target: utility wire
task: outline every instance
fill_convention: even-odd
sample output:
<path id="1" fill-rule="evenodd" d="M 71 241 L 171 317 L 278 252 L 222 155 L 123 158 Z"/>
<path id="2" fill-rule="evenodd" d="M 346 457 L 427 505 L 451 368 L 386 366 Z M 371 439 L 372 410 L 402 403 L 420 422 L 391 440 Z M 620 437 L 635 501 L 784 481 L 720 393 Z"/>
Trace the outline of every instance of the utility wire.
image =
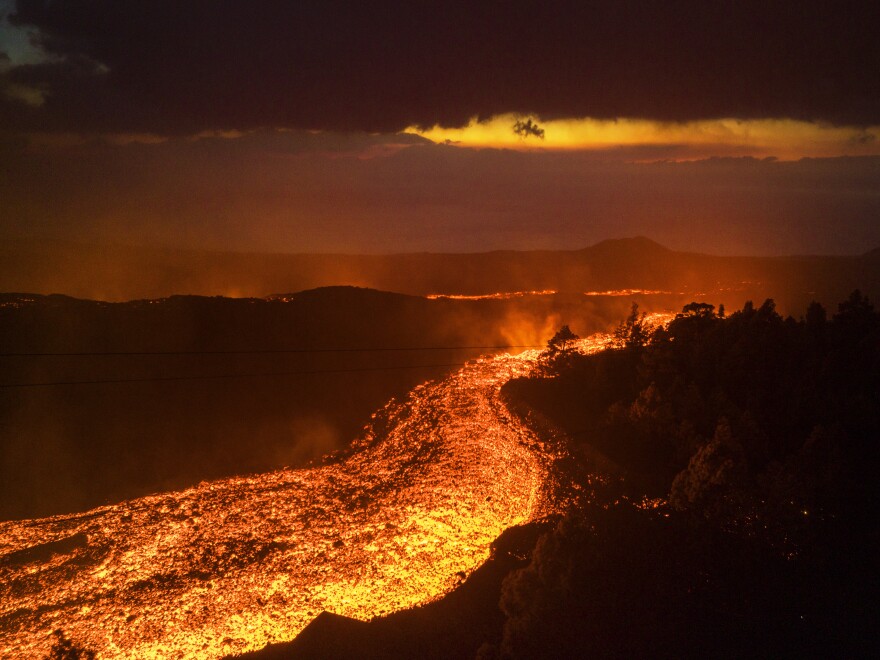
<path id="1" fill-rule="evenodd" d="M 495 350 L 519 348 L 525 349 L 532 348 L 542 348 L 542 345 L 495 345 L 493 346 L 446 346 L 412 347 L 356 348 L 280 349 L 232 350 L 197 351 L 139 351 L 77 352 L 34 352 L 0 353 L 0 357 L 89 357 L 112 356 L 173 356 L 196 355 L 235 355 L 338 353 L 401 352 L 471 350 Z"/>
<path id="2" fill-rule="evenodd" d="M 223 374 L 213 375 L 134 378 L 59 381 L 26 383 L 0 384 L 0 389 L 28 388 L 37 387 L 112 384 L 208 380 L 259 377 L 357 373 L 414 369 L 446 368 L 450 367 L 463 366 L 468 363 L 429 364 L 397 366 L 318 370 L 308 370 L 250 373 Z"/>

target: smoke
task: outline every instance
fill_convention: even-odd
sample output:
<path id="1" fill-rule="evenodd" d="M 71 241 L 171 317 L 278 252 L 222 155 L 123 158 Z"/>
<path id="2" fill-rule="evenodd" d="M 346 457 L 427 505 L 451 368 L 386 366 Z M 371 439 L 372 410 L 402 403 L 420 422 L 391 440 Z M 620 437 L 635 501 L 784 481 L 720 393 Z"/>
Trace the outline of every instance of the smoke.
<path id="1" fill-rule="evenodd" d="M 5 405 L 0 405 L 0 449 L 0 520 L 45 515 L 59 512 L 59 506 L 66 511 L 82 510 L 91 504 L 88 495 L 88 476 L 65 427 L 65 422 L 57 416 L 45 414 L 49 410 L 57 411 L 57 402 L 52 395 L 41 392 L 30 392 L 14 397 L 15 410 L 7 410 Z M 7 402 L 13 399 L 12 395 L 6 394 Z"/>
<path id="2" fill-rule="evenodd" d="M 500 331 L 506 343 L 513 346 L 544 346 L 550 337 L 566 322 L 561 313 L 555 313 L 539 316 L 520 310 L 510 310 L 500 325 Z"/>
<path id="3" fill-rule="evenodd" d="M 274 448 L 274 463 L 281 466 L 301 466 L 318 459 L 344 446 L 344 439 L 340 437 L 338 428 L 322 417 L 312 416 L 294 418 L 289 424 L 289 434 L 290 442 Z"/>

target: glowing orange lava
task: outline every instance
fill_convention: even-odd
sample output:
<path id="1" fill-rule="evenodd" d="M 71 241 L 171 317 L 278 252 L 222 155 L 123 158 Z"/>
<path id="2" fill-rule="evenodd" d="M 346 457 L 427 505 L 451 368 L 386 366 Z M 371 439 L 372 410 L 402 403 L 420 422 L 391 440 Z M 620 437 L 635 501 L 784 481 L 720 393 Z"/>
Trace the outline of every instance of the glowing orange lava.
<path id="1" fill-rule="evenodd" d="M 533 291 L 499 292 L 488 294 L 474 295 L 452 294 L 429 294 L 425 297 L 429 299 L 473 300 L 504 300 L 529 296 L 545 296 L 554 295 L 558 292 L 554 290 L 535 290 Z"/>
<path id="2" fill-rule="evenodd" d="M 637 289 L 622 289 L 620 290 L 592 291 L 584 292 L 584 296 L 607 296 L 618 297 L 636 295 L 667 295 L 673 293 L 670 291 Z"/>
<path id="3" fill-rule="evenodd" d="M 489 557 L 490 544 L 505 528 L 544 516 L 548 509 L 547 478 L 548 456 L 538 438 L 506 409 L 498 394 L 504 381 L 533 372 L 539 352 L 480 358 L 449 377 L 416 387 L 402 403 L 392 402 L 379 412 L 345 458 L 322 466 L 203 483 L 187 490 L 150 496 L 73 515 L 0 523 L 0 657 L 44 658 L 52 643 L 51 631 L 61 629 L 77 644 L 95 650 L 100 658 L 208 658 L 260 648 L 268 643 L 291 639 L 323 609 L 364 620 L 441 597 Z M 595 351 L 607 345 L 607 335 L 581 341 L 582 350 Z"/>

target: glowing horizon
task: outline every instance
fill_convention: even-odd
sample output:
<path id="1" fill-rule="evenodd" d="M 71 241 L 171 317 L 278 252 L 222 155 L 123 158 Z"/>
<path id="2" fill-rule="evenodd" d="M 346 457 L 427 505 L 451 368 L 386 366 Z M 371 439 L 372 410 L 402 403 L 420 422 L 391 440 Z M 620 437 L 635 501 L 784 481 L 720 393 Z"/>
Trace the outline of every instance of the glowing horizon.
<path id="1" fill-rule="evenodd" d="M 521 150 L 596 151 L 645 147 L 658 149 L 657 158 L 663 158 L 661 150 L 666 146 L 672 151 L 685 148 L 688 152 L 672 156 L 673 160 L 699 159 L 714 155 L 731 156 L 775 157 L 781 160 L 819 157 L 880 155 L 880 127 L 833 126 L 829 124 L 788 119 L 760 119 L 744 120 L 732 118 L 709 119 L 683 122 L 667 122 L 645 119 L 623 118 L 607 120 L 587 117 L 544 121 L 539 116 L 508 113 L 481 121 L 473 117 L 467 126 L 456 128 L 436 126 L 429 128 L 409 127 L 403 132 L 417 135 L 435 142 L 474 148 L 503 148 Z M 533 135 L 522 137 L 513 131 L 516 121 L 532 118 L 545 132 L 543 139 Z"/>

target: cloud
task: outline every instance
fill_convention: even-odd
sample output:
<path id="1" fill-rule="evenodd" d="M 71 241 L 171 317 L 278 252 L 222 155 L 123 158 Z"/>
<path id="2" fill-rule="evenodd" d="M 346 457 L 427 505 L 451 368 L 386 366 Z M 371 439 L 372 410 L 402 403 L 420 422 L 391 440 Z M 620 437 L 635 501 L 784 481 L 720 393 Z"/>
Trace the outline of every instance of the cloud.
<path id="1" fill-rule="evenodd" d="M 648 235 L 671 248 L 725 254 L 858 253 L 880 244 L 880 156 L 774 162 L 744 158 L 723 158 L 683 163 L 635 163 L 631 160 L 656 159 L 662 152 L 639 147 L 622 151 L 617 159 L 591 152 L 459 148 L 421 141 L 368 162 L 364 160 L 383 148 L 377 136 L 258 131 L 236 138 L 171 139 L 151 144 L 94 139 L 37 145 L 0 139 L 0 218 L 0 238 L 69 239 L 87 243 L 161 245 L 208 249 L 283 252 L 449 252 L 514 249 L 571 249 L 614 236 Z M 682 157 L 695 156 L 685 148 L 672 152 Z"/>
<path id="2" fill-rule="evenodd" d="M 278 127 L 389 132 L 412 126 L 460 126 L 477 117 L 513 112 L 549 119 L 568 117 L 628 117 L 678 121 L 719 117 L 764 118 L 782 117 L 857 126 L 880 124 L 880 40 L 876 39 L 874 1 L 853 2 L 844 7 L 814 0 L 793 4 L 747 0 L 735 3 L 648 3 L 625 0 L 545 2 L 427 3 L 402 2 L 350 3 L 337 0 L 301 3 L 274 0 L 156 1 L 141 3 L 19 0 L 9 21 L 22 28 L 36 29 L 39 45 L 59 62 L 54 69 L 15 67 L 17 85 L 46 88 L 45 104 L 29 113 L 0 101 L 0 122 L 27 129 L 188 134 L 202 131 Z"/>
<path id="3" fill-rule="evenodd" d="M 645 154 L 648 159 L 702 158 L 725 155 L 775 156 L 789 161 L 805 157 L 830 157 L 844 155 L 880 155 L 880 147 L 873 138 L 880 133 L 880 126 L 854 128 L 784 119 L 763 120 L 721 119 L 680 122 L 659 122 L 655 120 L 617 119 L 613 120 L 575 119 L 552 120 L 538 124 L 532 119 L 525 120 L 515 115 L 501 115 L 482 121 L 472 120 L 467 126 L 459 128 L 432 127 L 426 130 L 412 128 L 407 131 L 425 137 L 436 143 L 444 143 L 449 140 L 467 147 L 534 148 L 601 151 L 608 155 L 612 152 L 653 149 L 655 155 Z M 537 136 L 540 140 L 527 143 L 527 136 Z M 686 155 L 677 152 L 684 148 L 691 152 Z"/>

